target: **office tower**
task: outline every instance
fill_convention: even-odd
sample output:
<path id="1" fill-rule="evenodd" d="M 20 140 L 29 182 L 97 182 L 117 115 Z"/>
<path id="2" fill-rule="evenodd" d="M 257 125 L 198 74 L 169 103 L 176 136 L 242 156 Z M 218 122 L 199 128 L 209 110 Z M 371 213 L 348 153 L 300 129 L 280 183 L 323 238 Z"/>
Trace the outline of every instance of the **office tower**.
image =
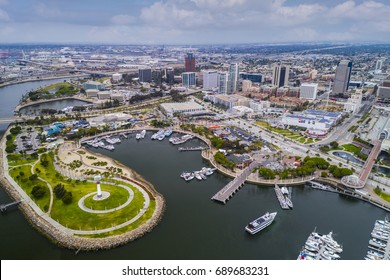
<path id="1" fill-rule="evenodd" d="M 196 71 L 195 62 L 195 58 L 193 53 L 187 53 L 187 55 L 185 57 L 185 72 L 194 72 Z"/>
<path id="2" fill-rule="evenodd" d="M 308 99 L 315 100 L 317 96 L 318 86 L 318 84 L 316 83 L 303 83 L 300 87 L 300 98 L 303 99 Z"/>
<path id="3" fill-rule="evenodd" d="M 196 84 L 196 76 L 195 72 L 186 72 L 182 73 L 182 85 L 187 88 L 194 87 Z"/>
<path id="4" fill-rule="evenodd" d="M 288 85 L 289 75 L 290 65 L 279 63 L 273 65 L 273 75 L 272 82 L 274 86 L 279 87 L 283 87 Z"/>
<path id="5" fill-rule="evenodd" d="M 230 63 L 228 74 L 227 88 L 227 92 L 228 94 L 232 94 L 237 90 L 239 75 L 239 67 L 237 63 L 232 63 L 231 65 Z"/>
<path id="6" fill-rule="evenodd" d="M 167 68 L 166 71 L 166 81 L 169 85 L 173 85 L 174 83 L 174 68 Z"/>
<path id="7" fill-rule="evenodd" d="M 375 70 L 381 72 L 383 65 L 383 60 L 378 60 L 376 63 L 376 65 Z"/>
<path id="8" fill-rule="evenodd" d="M 335 80 L 334 82 L 333 93 L 345 93 L 348 89 L 352 68 L 352 62 L 348 60 L 343 60 L 341 61 L 340 61 L 336 69 Z"/>
<path id="9" fill-rule="evenodd" d="M 152 70 L 150 69 L 139 69 L 139 81 L 142 82 L 151 82 L 152 78 Z"/>
<path id="10" fill-rule="evenodd" d="M 222 94 L 226 94 L 227 93 L 228 81 L 228 74 L 225 72 L 219 72 L 218 75 L 218 93 Z"/>
<path id="11" fill-rule="evenodd" d="M 156 84 L 157 85 L 161 85 L 162 83 L 162 70 L 160 69 L 154 69 L 152 72 L 152 82 Z"/>
<path id="12" fill-rule="evenodd" d="M 203 76 L 203 89 L 206 90 L 213 90 L 213 89 L 218 87 L 218 72 L 215 70 L 204 70 L 203 72 L 202 70 Z"/>

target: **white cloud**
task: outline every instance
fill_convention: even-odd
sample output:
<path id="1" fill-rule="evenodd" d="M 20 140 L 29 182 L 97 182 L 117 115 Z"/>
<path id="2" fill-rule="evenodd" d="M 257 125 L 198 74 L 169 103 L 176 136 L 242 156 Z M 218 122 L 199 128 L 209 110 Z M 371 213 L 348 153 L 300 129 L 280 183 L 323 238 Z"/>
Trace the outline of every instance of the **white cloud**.
<path id="1" fill-rule="evenodd" d="M 205 9 L 215 9 L 234 8 L 238 6 L 241 6 L 247 2 L 247 0 L 190 0 L 193 2 L 200 8 Z"/>
<path id="2" fill-rule="evenodd" d="M 120 15 L 116 15 L 111 18 L 111 22 L 116 25 L 128 25 L 135 22 L 135 17 L 129 15 L 121 14 Z"/>
<path id="3" fill-rule="evenodd" d="M 0 21 L 9 21 L 10 19 L 10 18 L 7 12 L 1 9 L 0 10 Z"/>
<path id="4" fill-rule="evenodd" d="M 205 26 L 212 22 L 213 18 L 210 13 L 200 13 L 199 11 L 182 8 L 178 7 L 173 3 L 169 3 L 156 2 L 152 6 L 142 9 L 140 19 L 150 26 L 167 27 L 175 28 L 180 29 L 193 29 Z"/>

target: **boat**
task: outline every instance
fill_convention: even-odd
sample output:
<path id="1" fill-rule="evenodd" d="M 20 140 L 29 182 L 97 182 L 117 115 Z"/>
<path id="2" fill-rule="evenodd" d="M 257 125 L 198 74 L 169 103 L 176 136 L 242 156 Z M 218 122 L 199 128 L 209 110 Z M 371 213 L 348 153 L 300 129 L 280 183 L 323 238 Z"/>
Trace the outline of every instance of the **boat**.
<path id="1" fill-rule="evenodd" d="M 157 136 L 157 138 L 160 142 L 161 141 L 165 138 L 165 135 L 163 134 L 161 134 Z"/>
<path id="2" fill-rule="evenodd" d="M 288 207 L 292 209 L 293 208 L 293 204 L 291 200 L 287 197 L 285 197 L 285 201 L 288 206 Z"/>
<path id="3" fill-rule="evenodd" d="M 207 168 L 206 171 L 205 175 L 206 174 L 208 176 L 212 175 L 216 169 L 217 168 L 212 169 L 214 168 Z"/>
<path id="4" fill-rule="evenodd" d="M 188 173 L 190 174 L 186 176 L 183 178 L 187 181 L 191 181 L 190 180 L 194 179 L 195 176 L 194 173 Z"/>
<path id="5" fill-rule="evenodd" d="M 171 135 L 173 132 L 173 130 L 169 130 L 171 129 L 167 130 L 166 130 L 164 135 L 167 137 L 171 136 Z"/>
<path id="6" fill-rule="evenodd" d="M 251 222 L 245 227 L 245 230 L 251 234 L 255 234 L 262 230 L 268 226 L 272 223 L 274 219 L 277 214 L 277 212 L 270 213 L 268 212 L 262 216 Z"/>
<path id="7" fill-rule="evenodd" d="M 288 195 L 289 193 L 288 189 L 284 186 L 285 187 L 281 187 L 280 189 L 281 191 L 284 195 Z"/>
<path id="8" fill-rule="evenodd" d="M 201 178 L 199 171 L 195 171 L 194 174 L 196 179 L 201 180 L 202 180 L 202 176 Z"/>

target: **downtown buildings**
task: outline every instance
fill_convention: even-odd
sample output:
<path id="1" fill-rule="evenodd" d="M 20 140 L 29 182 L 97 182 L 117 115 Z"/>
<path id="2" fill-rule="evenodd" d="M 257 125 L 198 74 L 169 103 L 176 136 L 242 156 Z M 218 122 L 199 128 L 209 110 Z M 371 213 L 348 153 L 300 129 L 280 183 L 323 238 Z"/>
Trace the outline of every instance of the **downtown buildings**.
<path id="1" fill-rule="evenodd" d="M 348 89 L 351 75 L 352 67 L 352 62 L 348 60 L 344 60 L 340 61 L 336 69 L 335 79 L 333 89 L 333 93 L 345 93 Z"/>

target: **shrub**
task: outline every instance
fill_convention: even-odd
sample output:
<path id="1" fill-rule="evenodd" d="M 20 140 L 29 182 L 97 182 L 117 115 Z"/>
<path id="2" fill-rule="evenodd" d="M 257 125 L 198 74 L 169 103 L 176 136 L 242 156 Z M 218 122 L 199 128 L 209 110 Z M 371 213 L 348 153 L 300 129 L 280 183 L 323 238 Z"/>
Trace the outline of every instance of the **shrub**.
<path id="1" fill-rule="evenodd" d="M 62 202 L 65 204 L 70 204 L 72 201 L 72 193 L 67 191 L 66 191 L 62 198 Z"/>
<path id="2" fill-rule="evenodd" d="M 34 186 L 31 192 L 31 194 L 32 194 L 34 198 L 38 199 L 43 197 L 45 195 L 46 191 L 47 190 L 43 187 L 39 185 L 35 186 Z"/>

